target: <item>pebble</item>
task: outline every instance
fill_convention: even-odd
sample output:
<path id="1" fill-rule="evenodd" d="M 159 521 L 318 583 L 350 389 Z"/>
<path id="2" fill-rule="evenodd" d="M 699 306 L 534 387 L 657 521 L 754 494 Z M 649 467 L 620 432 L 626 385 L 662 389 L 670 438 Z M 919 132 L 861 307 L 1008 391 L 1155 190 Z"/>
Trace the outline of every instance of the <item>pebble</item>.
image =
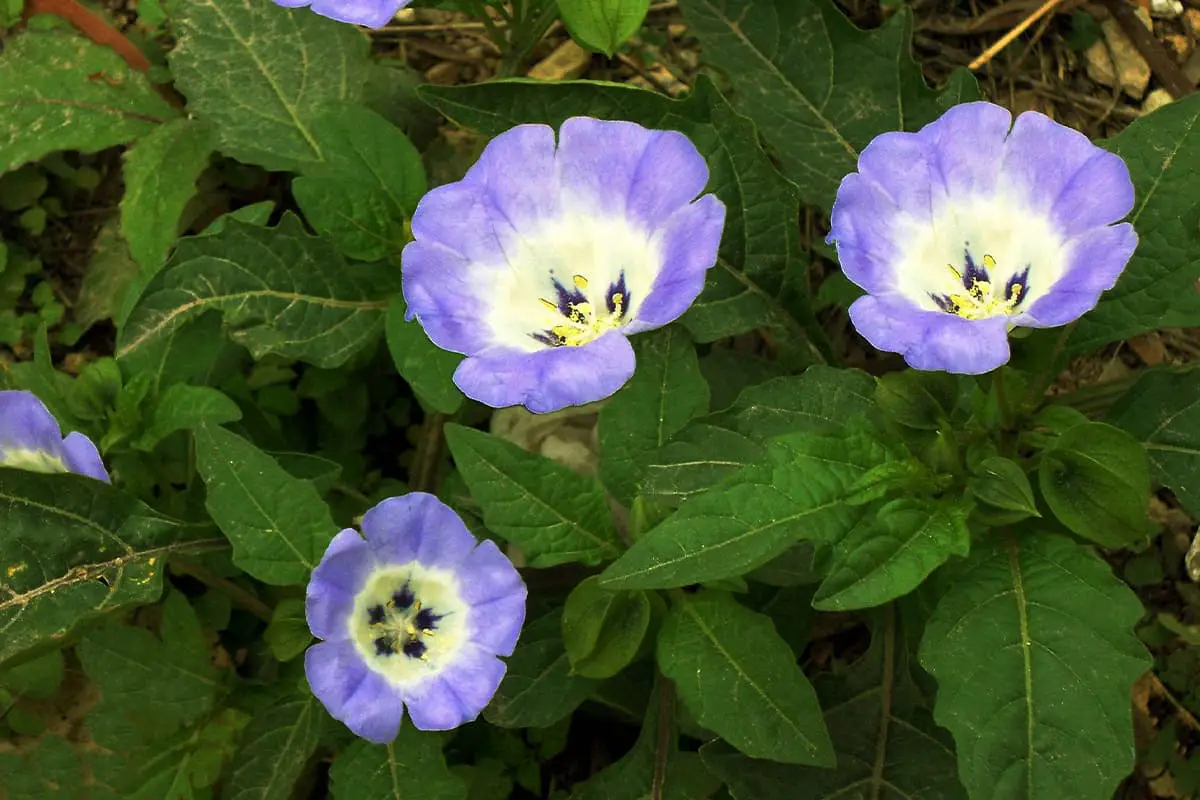
<path id="1" fill-rule="evenodd" d="M 1109 87 L 1119 86 L 1121 90 L 1135 99 L 1140 99 L 1144 96 L 1151 77 L 1150 67 L 1131 41 L 1124 33 L 1115 19 L 1108 18 L 1101 23 L 1102 39 L 1090 46 L 1084 53 L 1087 74 L 1093 81 Z M 1138 17 L 1151 28 L 1150 18 L 1143 9 L 1139 9 Z"/>

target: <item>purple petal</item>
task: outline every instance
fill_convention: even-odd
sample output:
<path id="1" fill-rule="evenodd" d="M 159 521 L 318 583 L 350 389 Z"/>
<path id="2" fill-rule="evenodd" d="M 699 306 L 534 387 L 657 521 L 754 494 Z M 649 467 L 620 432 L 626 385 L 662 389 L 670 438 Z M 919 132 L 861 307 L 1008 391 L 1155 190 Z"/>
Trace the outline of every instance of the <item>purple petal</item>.
<path id="1" fill-rule="evenodd" d="M 516 645 L 524 622 L 526 610 L 526 592 L 523 585 L 519 591 L 473 606 L 470 613 L 469 634 L 470 640 L 487 651 L 504 656 L 511 655 Z"/>
<path id="2" fill-rule="evenodd" d="M 402 496 L 386 499 L 368 511 L 362 519 L 362 530 L 376 558 L 381 563 L 405 564 L 415 560 L 425 566 L 452 569 L 465 559 L 476 544 L 476 540 L 456 513 L 435 496 L 421 492 L 413 492 Z"/>
<path id="3" fill-rule="evenodd" d="M 1054 221 L 1068 237 L 1097 226 L 1119 221 L 1133 206 L 1133 187 L 1126 168 L 1119 158 L 1095 146 L 1084 134 L 1058 123 L 1039 113 L 1030 111 L 1018 116 L 1008 140 L 1001 166 L 1001 172 L 1010 189 L 1033 210 L 1050 213 Z"/>
<path id="4" fill-rule="evenodd" d="M 311 7 L 315 13 L 338 21 L 375 28 L 381 27 L 389 22 L 395 15 L 398 10 L 408 4 L 412 0 L 313 0 Z"/>
<path id="5" fill-rule="evenodd" d="M 456 655 L 455 661 L 438 674 L 405 692 L 405 701 L 413 726 L 421 730 L 449 730 L 476 719 L 494 695 L 505 673 L 506 666 L 491 654 L 466 643 Z"/>
<path id="6" fill-rule="evenodd" d="M 519 573 L 512 563 L 500 550 L 494 542 L 485 539 L 469 554 L 459 567 L 459 575 L 462 600 L 473 607 L 484 605 L 492 601 L 515 595 L 524 596 L 526 589 Z"/>
<path id="7" fill-rule="evenodd" d="M 1113 287 L 1123 271 L 1137 246 L 1138 238 L 1131 224 L 1122 223 L 1115 226 L 1100 228 L 1074 240 L 1069 245 L 1068 262 L 1065 273 L 1046 294 L 1035 301 L 1029 311 L 1018 323 L 1034 327 L 1055 327 L 1073 321 L 1096 306 L 1101 293 Z"/>
<path id="8" fill-rule="evenodd" d="M 995 104 L 979 101 L 954 106 L 933 122 L 927 125 L 917 134 L 930 148 L 929 162 L 930 176 L 934 189 L 931 198 L 935 205 L 947 197 L 958 199 L 991 192 L 996 188 L 1001 160 L 1012 120 L 1009 110 Z M 938 189 L 945 190 L 940 198 Z"/>
<path id="9" fill-rule="evenodd" d="M 407 310 L 406 319 L 417 319 L 432 342 L 440 348 L 461 353 L 475 353 L 489 346 L 492 338 L 488 327 L 482 320 L 486 312 L 487 301 L 482 295 L 490 284 L 485 278 L 488 268 L 474 265 L 466 258 L 436 242 L 412 241 L 402 251 L 402 288 Z"/>
<path id="10" fill-rule="evenodd" d="M 871 345 L 880 350 L 902 354 L 906 362 L 916 369 L 932 371 L 941 370 L 958 374 L 983 374 L 1007 362 L 1010 356 L 1007 334 L 1008 317 L 1002 315 L 979 320 L 969 320 L 946 312 L 925 310 L 897 295 L 875 296 L 867 295 L 856 300 L 849 309 L 851 320 L 855 328 Z"/>
<path id="11" fill-rule="evenodd" d="M 656 229 L 664 219 L 690 203 L 704 188 L 708 180 L 708 165 L 687 136 L 674 131 L 650 130 L 632 122 L 600 120 L 586 117 L 574 117 L 565 121 L 560 128 L 557 157 L 565 199 L 592 213 L 626 217 L 648 231 Z"/>
<path id="12" fill-rule="evenodd" d="M 648 296 L 637 309 L 635 320 L 628 325 L 625 332 L 629 334 L 662 326 L 674 321 L 688 309 L 703 289 L 707 272 L 716 262 L 725 221 L 726 207 L 711 193 L 692 204 L 682 207 L 661 224 L 662 267 Z"/>
<path id="13" fill-rule="evenodd" d="M 321 642 L 309 648 L 305 655 L 305 670 L 311 690 L 334 718 L 342 722 L 357 735 L 374 743 L 388 744 L 396 738 L 403 716 L 402 696 L 384 678 L 367 667 L 353 644 L 349 640 Z"/>
<path id="14" fill-rule="evenodd" d="M 868 292 L 883 293 L 893 288 L 896 282 L 893 265 L 897 260 L 903 233 L 903 215 L 880 185 L 855 172 L 844 178 L 839 187 L 831 214 L 831 229 L 827 241 L 835 242 L 840 265 L 847 278 Z"/>
<path id="15" fill-rule="evenodd" d="M 523 233 L 535 228 L 544 221 L 558 219 L 562 213 L 559 191 L 559 181 L 556 163 L 554 130 L 547 125 L 524 124 L 513 127 L 492 139 L 463 179 L 462 184 L 481 192 L 492 220 L 497 226 L 501 223 Z"/>
<path id="16" fill-rule="evenodd" d="M 523 405 L 534 413 L 549 413 L 572 405 L 581 405 L 608 397 L 619 389 L 633 373 L 635 365 L 634 353 L 627 339 L 617 331 L 612 331 L 585 345 L 578 347 L 563 346 L 533 351 L 518 351 L 500 347 L 484 355 L 470 357 L 461 362 L 454 374 L 454 382 L 468 397 L 496 408 Z"/>
<path id="17" fill-rule="evenodd" d="M 62 441 L 62 451 L 67 468 L 72 472 L 94 478 L 106 482 L 111 482 L 108 474 L 96 445 L 86 436 L 77 432 L 72 432 Z"/>
<path id="18" fill-rule="evenodd" d="M 361 536 L 352 529 L 345 529 L 335 536 L 328 546 L 320 562 L 314 570 L 306 590 L 306 618 L 311 632 L 320 639 L 344 639 L 350 636 L 348 621 L 353 609 L 355 596 L 362 590 L 375 563 L 369 548 Z"/>
<path id="19" fill-rule="evenodd" d="M 32 450 L 41 452 L 56 458 L 62 458 L 62 436 L 58 423 L 48 409 L 31 391 L 0 391 L 0 462 L 6 450 Z"/>

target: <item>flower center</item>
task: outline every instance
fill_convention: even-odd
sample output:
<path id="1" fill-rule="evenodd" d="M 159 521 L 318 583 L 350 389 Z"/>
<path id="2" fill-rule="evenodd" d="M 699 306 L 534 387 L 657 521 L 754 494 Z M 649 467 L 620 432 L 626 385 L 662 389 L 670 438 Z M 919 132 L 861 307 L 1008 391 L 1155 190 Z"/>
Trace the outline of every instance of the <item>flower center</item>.
<path id="1" fill-rule="evenodd" d="M 1019 273 L 1013 273 L 1006 283 L 1002 293 L 996 291 L 996 287 L 991 278 L 991 272 L 996 269 L 996 260 L 990 255 L 984 255 L 981 266 L 975 263 L 969 250 L 964 250 L 964 269 L 960 271 L 952 264 L 946 265 L 956 282 L 961 284 L 963 291 L 958 291 L 956 286 L 946 294 L 930 293 L 930 297 L 942 311 L 973 320 L 1017 313 L 1017 309 L 1028 295 L 1029 266 Z"/>
<path id="2" fill-rule="evenodd" d="M 561 320 L 547 328 L 530 334 L 537 341 L 550 347 L 571 346 L 582 346 L 627 323 L 626 315 L 630 305 L 630 299 L 623 271 L 616 282 L 609 285 L 603 296 L 603 308 L 596 308 L 589 298 L 588 292 L 590 283 L 585 276 L 577 274 L 572 277 L 572 288 L 567 288 L 555 278 L 553 283 L 556 294 L 554 299 L 538 298 L 543 307 L 559 316 Z"/>
<path id="3" fill-rule="evenodd" d="M 348 622 L 352 639 L 368 666 L 398 685 L 408 684 L 440 670 L 466 640 L 468 607 L 460 599 L 456 582 L 452 574 L 413 563 L 402 566 L 387 566 L 376 570 L 356 597 Z"/>
<path id="4" fill-rule="evenodd" d="M 17 449 L 5 450 L 0 457 L 0 465 L 30 471 L 42 473 L 61 473 L 69 471 L 63 460 L 39 450 Z"/>

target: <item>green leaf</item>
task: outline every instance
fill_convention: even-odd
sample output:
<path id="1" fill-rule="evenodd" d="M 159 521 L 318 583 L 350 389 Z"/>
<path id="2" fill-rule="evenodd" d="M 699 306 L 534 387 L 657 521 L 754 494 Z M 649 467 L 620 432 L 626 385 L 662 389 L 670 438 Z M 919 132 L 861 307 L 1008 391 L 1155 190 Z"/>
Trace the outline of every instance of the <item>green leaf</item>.
<path id="1" fill-rule="evenodd" d="M 1145 451 L 1133 437 L 1121 430 L 1102 423 L 1088 423 L 1073 427 L 1057 438 L 1042 454 L 1038 475 L 1040 489 L 1053 514 L 1072 532 L 1106 547 L 1115 548 L 1127 546 L 1144 538 L 1147 533 L 1146 511 L 1150 492 L 1149 469 Z"/>
<path id="2" fill-rule="evenodd" d="M 62 682 L 64 671 L 64 658 L 61 650 L 53 650 L 45 654 L 26 662 L 21 663 L 0 673 L 0 686 L 21 697 L 39 700 L 48 700 L 54 696 Z"/>
<path id="3" fill-rule="evenodd" d="M 777 633 L 769 618 L 742 607 L 727 594 L 705 591 L 699 594 L 682 596 L 669 614 L 658 639 L 657 658 L 663 674 L 675 682 L 679 696 L 700 725 L 713 731 L 748 756 L 790 763 L 833 766 L 836 760 L 815 693 L 797 664 L 795 655 Z"/>
<path id="4" fill-rule="evenodd" d="M 1066 355 L 1090 352 L 1109 342 L 1127 339 L 1143 332 L 1163 327 L 1200 325 L 1200 299 L 1193 286 L 1200 273 L 1200 201 L 1194 189 L 1195 168 L 1200 161 L 1200 96 L 1188 96 L 1136 121 L 1112 139 L 1099 143 L 1124 159 L 1129 168 L 1137 200 L 1129 220 L 1135 226 L 1139 240 L 1138 248 L 1115 287 L 1101 297 L 1098 306 L 1077 322 L 1066 347 Z"/>
<path id="5" fill-rule="evenodd" d="M 422 401 L 441 413 L 455 414 L 465 398 L 452 379 L 455 370 L 462 359 L 462 355 L 441 349 L 431 342 L 418 321 L 405 321 L 406 307 L 402 294 L 396 294 L 388 309 L 385 323 L 386 341 L 397 370 Z"/>
<path id="6" fill-rule="evenodd" d="M 671 442 L 647 458 L 644 481 L 641 488 L 643 496 L 671 506 L 677 506 L 684 501 L 711 488 L 720 481 L 747 465 L 761 460 L 765 453 L 763 447 L 755 441 L 739 433 L 702 422 L 688 426 L 673 438 Z"/>
<path id="7" fill-rule="evenodd" d="M 485 720 L 502 728 L 544 728 L 566 717 L 593 694 L 598 685 L 597 681 L 574 675 L 561 638 L 561 624 L 558 612 L 552 612 L 526 625 L 513 655 L 507 659 L 507 671 L 497 693 L 484 711 Z"/>
<path id="8" fill-rule="evenodd" d="M 674 715 L 675 703 L 673 688 L 660 682 L 650 696 L 639 736 L 632 748 L 619 760 L 593 776 L 572 792 L 571 800 L 708 800 L 719 789 L 719 780 L 707 771 L 694 752 L 680 752 Z"/>
<path id="9" fill-rule="evenodd" d="M 595 480 L 578 474 L 542 456 L 528 453 L 509 441 L 463 426 L 452 424 L 446 426 L 445 435 L 456 465 L 471 491 L 472 498 L 482 507 L 484 521 L 488 529 L 523 549 L 533 567 L 545 567 L 576 561 L 594 565 L 619 555 L 618 542 L 604 490 Z"/>
<path id="10" fill-rule="evenodd" d="M 14 748 L 10 751 L 0 752 L 0 785 L 4 786 L 8 800 L 76 800 L 84 789 L 85 773 L 91 773 L 80 759 L 75 748 L 60 736 L 51 734 L 40 738 L 35 745 L 18 751 Z"/>
<path id="11" fill-rule="evenodd" d="M 153 275 L 162 265 L 179 232 L 180 219 L 186 205 L 197 193 L 196 181 L 207 166 L 215 143 L 214 130 L 208 125 L 193 119 L 177 119 L 154 130 L 125 153 L 125 193 L 121 202 L 121 230 L 134 259 L 140 267 L 143 276 Z"/>
<path id="12" fill-rule="evenodd" d="M 709 342 L 754 329 L 766 328 L 784 362 L 799 365 L 826 360 L 820 349 L 826 338 L 806 301 L 803 275 L 808 265 L 799 245 L 797 221 L 799 210 L 795 187 L 778 173 L 759 144 L 758 134 L 750 121 L 736 114 L 707 77 L 700 75 L 691 93 L 683 100 L 672 100 L 658 93 L 624 86 L 592 82 L 493 81 L 484 86 L 444 87 L 422 86 L 419 95 L 452 120 L 494 136 L 520 123 L 543 123 L 557 127 L 567 118 L 578 115 L 634 121 L 649 128 L 678 130 L 688 136 L 705 158 L 711 175 L 708 187 L 726 206 L 726 220 L 717 265 L 709 271 L 704 291 L 680 321 L 698 342 Z"/>
<path id="13" fill-rule="evenodd" d="M 924 800 L 965 800 L 966 794 L 957 779 L 954 750 L 946 732 L 935 724 L 912 678 L 910 664 L 891 612 L 887 612 L 882 625 L 873 633 L 870 651 L 841 675 L 820 677 L 816 682 L 838 763 L 834 769 L 820 769 L 750 759 L 719 742 L 701 747 L 704 765 L 722 779 L 735 800 L 795 800 L 798 786 L 803 786 L 805 800 L 847 800 L 851 798 L 920 798 Z"/>
<path id="14" fill-rule="evenodd" d="M 677 587 L 741 575 L 771 560 L 801 540 L 832 544 L 854 526 L 864 511 L 841 502 L 850 487 L 870 468 L 893 457 L 889 449 L 871 434 L 861 431 L 796 434 L 777 439 L 768 446 L 766 461 L 743 468 L 709 491 L 686 502 L 676 513 L 638 539 L 631 548 L 602 574 L 602 585 L 610 589 L 645 589 Z"/>
<path id="15" fill-rule="evenodd" d="M 191 430 L 205 423 L 219 425 L 240 420 L 243 414 L 237 403 L 221 392 L 212 388 L 173 383 L 153 402 L 148 423 L 143 433 L 134 443 L 135 448 L 149 452 L 168 435 L 181 430 Z"/>
<path id="16" fill-rule="evenodd" d="M 845 611 L 878 606 L 911 592 L 952 555 L 967 556 L 970 544 L 970 535 L 966 523 L 966 510 L 960 506 L 930 500 L 905 498 L 891 501 L 863 520 L 843 539 L 837 543 L 825 579 L 816 592 L 813 602 L 814 608 L 827 611 Z"/>
<path id="17" fill-rule="evenodd" d="M 47 475 L 0 467 L 0 603 L 0 664 L 39 645 L 62 639 L 79 627 L 116 609 L 154 602 L 162 592 L 162 577 L 166 559 L 173 553 L 199 553 L 222 546 L 220 539 L 199 539 L 189 530 L 103 482 L 73 474 Z"/>
<path id="18" fill-rule="evenodd" d="M 466 800 L 467 788 L 464 782 L 447 768 L 442 751 L 442 736 L 433 731 L 419 731 L 410 724 L 403 724 L 394 742 L 385 746 L 371 744 L 360 740 L 351 745 L 334 760 L 330 775 L 334 800 L 407 800 L 414 797 L 423 800 Z"/>
<path id="19" fill-rule="evenodd" d="M 241 745 L 232 762 L 222 795 L 223 800 L 290 800 L 293 796 L 293 788 L 317 746 L 324 716 L 316 699 L 306 692 L 288 696 L 272 704 L 255 716 L 243 735 Z"/>
<path id="20" fill-rule="evenodd" d="M 1141 602 L 1095 555 L 1066 538 L 1039 532 L 1030 536 L 992 541 L 976 546 L 968 560 L 946 577 L 945 591 L 925 626 L 919 660 L 938 682 L 934 719 L 953 733 L 957 746 L 960 777 L 972 797 L 1044 800 L 1107 798 L 1135 764 L 1130 704 L 1132 685 L 1152 663 L 1133 631 L 1143 612 Z"/>
<path id="21" fill-rule="evenodd" d="M 180 726 L 193 722 L 211 710 L 218 687 L 206 642 L 194 612 L 182 594 L 171 591 L 164 604 L 160 639 L 144 629 L 112 625 L 89 629 L 76 649 L 88 679 L 100 690 L 102 705 L 95 713 L 108 717 L 119 716 L 148 737 L 171 735 Z"/>
<path id="22" fill-rule="evenodd" d="M 707 60 L 730 77 L 742 111 L 754 120 L 763 137 L 778 154 L 785 173 L 798 184 L 803 201 L 829 209 L 841 178 L 856 170 L 859 151 L 879 133 L 894 130 L 914 130 L 937 117 L 944 109 L 938 93 L 928 88 L 911 54 L 912 14 L 903 7 L 879 28 L 866 32 L 855 27 L 832 3 L 825 0 L 681 0 L 680 6 L 690 33 L 698 38 Z M 781 31 L 792 32 L 781 40 Z"/>
<path id="23" fill-rule="evenodd" d="M 879 378 L 875 398 L 880 411 L 891 420 L 905 427 L 921 430 L 937 430 L 945 426 L 958 401 L 958 384 L 956 375 L 938 372 L 926 372 L 908 369 L 898 372 L 887 373 Z"/>
<path id="24" fill-rule="evenodd" d="M 204 422 L 195 431 L 196 467 L 207 487 L 206 508 L 233 546 L 233 562 L 252 576 L 268 584 L 285 585 L 305 583 L 337 530 L 329 511 L 313 484 L 290 475 L 271 457 L 240 437 L 219 427 Z"/>
<path id="25" fill-rule="evenodd" d="M 420 154 L 401 130 L 377 114 L 361 105 L 337 104 L 331 106 L 312 122 L 313 135 L 325 146 L 325 162 L 307 169 L 306 174 L 292 182 L 293 194 L 305 216 L 317 231 L 330 237 L 346 257 L 365 261 L 375 261 L 399 254 L 406 241 L 404 222 L 412 213 L 426 189 L 426 179 Z"/>
<path id="26" fill-rule="evenodd" d="M 216 127 L 221 152 L 240 161 L 274 170 L 305 170 L 330 157 L 314 131 L 314 121 L 331 103 L 360 101 L 369 66 L 367 39 L 351 26 L 312 14 L 306 9 L 281 11 L 277 6 L 252 0 L 227 0 L 217 3 L 201 0 L 177 0 L 171 19 L 179 41 L 168 59 L 177 86 L 187 98 L 190 113 Z"/>
<path id="27" fill-rule="evenodd" d="M 80 288 L 74 311 L 74 320 L 80 325 L 86 328 L 102 320 L 109 319 L 120 321 L 119 313 L 127 298 L 127 294 L 137 285 L 139 269 L 130 252 L 129 246 L 120 234 L 118 220 L 111 220 L 102 226 L 92 246 L 92 252 Z"/>
<path id="28" fill-rule="evenodd" d="M 631 663 L 638 652 L 650 626 L 652 618 L 651 600 L 645 592 L 613 592 L 598 586 L 598 576 L 589 576 L 572 590 L 563 609 L 562 630 L 564 645 L 574 673 L 589 678 L 604 679 L 615 675 Z"/>
<path id="29" fill-rule="evenodd" d="M 1151 475 L 1154 481 L 1171 489 L 1185 508 L 1195 516 L 1200 516 L 1200 370 L 1185 373 L 1149 372 L 1143 375 L 1110 410 L 1107 421 L 1127 432 L 1142 443 L 1148 458 Z"/>
<path id="30" fill-rule="evenodd" d="M 146 372 L 159 377 L 179 344 L 175 339 L 186 323 L 209 311 L 220 312 L 233 340 L 249 349 L 256 359 L 271 353 L 326 368 L 339 366 L 372 341 L 379 332 L 390 297 L 399 287 L 399 271 L 383 265 L 348 265 L 327 241 L 306 235 L 297 219 L 286 214 L 277 228 L 264 228 L 230 220 L 220 233 L 183 239 L 172 259 L 144 293 L 118 336 L 117 357 L 127 374 Z"/>
<path id="31" fill-rule="evenodd" d="M 272 656 L 280 662 L 287 662 L 301 655 L 313 640 L 306 621 L 304 601 L 299 599 L 285 599 L 275 606 L 270 622 L 263 634 L 263 640 L 270 649 Z"/>
<path id="32" fill-rule="evenodd" d="M 676 326 L 667 327 L 632 339 L 638 368 L 628 383 L 618 391 L 599 413 L 598 434 L 601 458 L 599 468 L 600 478 L 612 494 L 624 503 L 630 503 L 644 475 L 649 458 L 695 417 L 708 413 L 709 387 L 700 372 L 695 349 L 685 332 Z"/>
<path id="33" fill-rule="evenodd" d="M 1023 469 L 1016 462 L 996 455 L 984 459 L 975 467 L 967 485 L 968 491 L 980 502 L 994 508 L 1019 514 L 1013 521 L 1031 516 L 1040 517 L 1029 480 Z"/>
<path id="34" fill-rule="evenodd" d="M 151 132 L 158 125 L 177 116 L 170 106 L 153 90 L 143 74 L 130 68 L 115 51 L 72 33 L 29 31 L 7 38 L 0 62 L 0 174 L 59 150 L 75 150 L 92 153 L 127 142 Z"/>
<path id="35" fill-rule="evenodd" d="M 710 419 L 714 423 L 729 428 L 758 441 L 793 432 L 813 431 L 842 426 L 847 420 L 859 417 L 870 417 L 875 414 L 875 380 L 859 370 L 846 370 L 814 365 L 801 375 L 779 377 L 745 390 L 728 410 Z"/>
<path id="36" fill-rule="evenodd" d="M 621 44 L 640 28 L 649 7 L 649 0 L 557 0 L 562 20 L 572 37 L 583 46 L 612 57 Z"/>

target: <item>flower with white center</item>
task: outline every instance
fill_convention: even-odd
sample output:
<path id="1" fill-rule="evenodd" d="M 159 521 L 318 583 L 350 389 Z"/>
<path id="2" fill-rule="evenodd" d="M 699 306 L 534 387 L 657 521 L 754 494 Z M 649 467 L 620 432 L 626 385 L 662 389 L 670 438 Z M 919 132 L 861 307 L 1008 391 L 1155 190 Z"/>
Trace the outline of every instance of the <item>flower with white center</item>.
<path id="1" fill-rule="evenodd" d="M 601 399 L 618 390 L 635 371 L 634 354 L 626 336 L 667 325 L 685 312 L 704 287 L 706 271 L 715 264 L 725 216 L 725 206 L 711 193 L 698 197 L 708 182 L 707 164 L 689 139 L 676 131 L 650 130 L 630 122 L 575 117 L 564 121 L 557 135 L 546 125 L 518 125 L 493 139 L 462 181 L 433 189 L 422 198 L 411 221 L 414 239 L 403 251 L 403 291 L 410 319 L 416 318 L 437 347 L 468 355 L 455 372 L 454 381 L 467 396 L 494 407 L 520 405 L 540 414 Z"/>
<path id="2" fill-rule="evenodd" d="M 83 434 L 75 432 L 63 438 L 58 422 L 42 402 L 29 391 L 0 391 L 0 466 L 45 473 L 73 472 L 108 482 L 109 477 L 95 444 Z"/>
<path id="3" fill-rule="evenodd" d="M 840 265 L 848 278 L 868 293 L 851 304 L 850 315 L 856 330 L 877 349 L 900 353 L 913 368 L 977 375 L 995 369 L 1009 360 L 1008 332 L 1016 326 L 1039 328 L 1067 325 L 1095 306 L 1102 292 L 1113 287 L 1138 244 L 1131 224 L 1116 224 L 1133 208 L 1134 192 L 1128 169 L 1121 158 L 1094 145 L 1082 134 L 1035 112 L 1023 112 L 1014 123 L 1008 110 L 984 101 L 956 106 L 916 133 L 889 132 L 876 137 L 860 154 L 857 170 L 840 183 L 832 213 L 829 241 L 836 243 Z"/>
<path id="4" fill-rule="evenodd" d="M 408 5 L 412 0 L 273 0 L 278 5 L 291 8 L 311 6 L 311 10 L 317 14 L 337 21 L 377 28 L 384 26 L 395 16 L 398 11 Z"/>
<path id="5" fill-rule="evenodd" d="M 333 539 L 311 577 L 306 596 L 306 617 L 311 632 L 323 641 L 307 649 L 305 660 L 306 675 L 313 692 L 331 714 L 358 735 L 375 743 L 390 743 L 397 735 L 406 707 L 413 726 L 423 730 L 448 730 L 475 719 L 494 695 L 506 670 L 498 657 L 512 654 L 525 618 L 526 589 L 516 569 L 492 541 L 478 542 L 455 512 L 431 494 L 416 492 L 382 501 L 363 516 L 361 537 L 354 529 L 343 530 Z"/>

